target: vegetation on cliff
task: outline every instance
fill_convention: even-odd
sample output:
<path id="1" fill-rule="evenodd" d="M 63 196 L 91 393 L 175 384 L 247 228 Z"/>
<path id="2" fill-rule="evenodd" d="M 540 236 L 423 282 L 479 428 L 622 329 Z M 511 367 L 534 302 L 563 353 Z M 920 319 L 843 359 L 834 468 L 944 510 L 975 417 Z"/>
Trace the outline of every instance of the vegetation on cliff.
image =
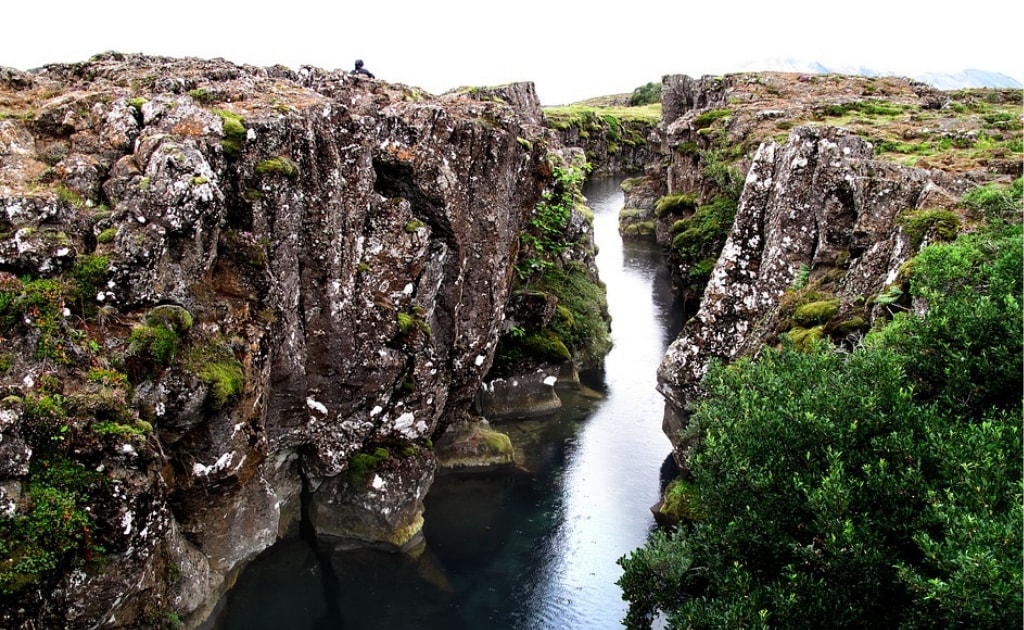
<path id="1" fill-rule="evenodd" d="M 691 478 L 676 490 L 689 518 L 671 533 L 659 533 L 644 547 L 621 559 L 624 596 L 631 604 L 625 623 L 632 628 L 647 627 L 657 610 L 667 613 L 670 627 L 1015 627 L 1021 611 L 1022 432 L 1022 278 L 1021 179 L 1011 187 L 982 186 L 965 197 L 966 205 L 986 218 L 954 241 L 929 244 L 905 268 L 907 294 L 924 309 L 911 310 L 894 301 L 894 317 L 847 351 L 825 342 L 808 343 L 803 351 L 786 342 L 754 359 L 712 365 L 703 383 L 708 395 L 694 413 L 688 431 L 701 438 L 688 459 Z M 805 313 L 826 311 L 825 300 Z"/>
<path id="2" fill-rule="evenodd" d="M 648 135 L 657 127 L 661 117 L 661 104 L 656 102 L 635 106 L 628 106 L 588 102 L 565 106 L 543 108 L 548 127 L 557 131 L 567 146 L 577 146 L 584 149 L 589 162 L 598 173 L 607 170 L 628 172 L 642 170 L 646 163 L 655 158 L 654 147 L 648 146 Z"/>
<path id="3" fill-rule="evenodd" d="M 583 204 L 581 188 L 589 166 L 582 155 L 578 153 L 568 159 L 553 154 L 549 157 L 554 183 L 536 206 L 529 228 L 520 237 L 520 250 L 516 265 L 517 282 L 513 292 L 521 298 L 525 296 L 534 304 L 551 305 L 555 308 L 530 309 L 547 311 L 547 315 L 525 317 L 502 335 L 495 353 L 491 376 L 504 376 L 535 360 L 560 362 L 572 360 L 577 366 L 592 366 L 599 363 L 611 348 L 605 290 L 590 265 L 594 255 L 590 211 Z"/>

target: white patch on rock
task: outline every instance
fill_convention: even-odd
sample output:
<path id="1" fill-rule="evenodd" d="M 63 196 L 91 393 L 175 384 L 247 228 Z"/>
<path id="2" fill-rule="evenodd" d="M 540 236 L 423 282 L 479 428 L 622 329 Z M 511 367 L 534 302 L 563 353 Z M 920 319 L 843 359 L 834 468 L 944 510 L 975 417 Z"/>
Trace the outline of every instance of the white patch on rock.
<path id="1" fill-rule="evenodd" d="M 395 421 L 394 426 L 394 430 L 400 433 L 406 437 L 412 439 L 419 437 L 417 430 L 420 430 L 421 425 L 425 428 L 423 422 L 415 423 L 415 415 L 411 412 L 406 412 L 399 416 Z"/>
<path id="2" fill-rule="evenodd" d="M 553 386 L 557 383 L 558 379 L 557 377 L 552 375 L 553 376 L 548 376 L 543 379 L 543 383 L 548 386 Z"/>
<path id="3" fill-rule="evenodd" d="M 382 408 L 379 404 L 371 410 L 369 415 L 372 417 L 378 415 L 383 411 L 383 406 Z"/>
<path id="4" fill-rule="evenodd" d="M 211 474 L 227 468 L 230 464 L 234 456 L 234 451 L 220 456 L 214 464 L 207 466 L 198 462 L 193 464 L 193 474 L 197 476 L 207 476 Z"/>
<path id="5" fill-rule="evenodd" d="M 325 405 L 317 401 L 311 397 L 307 397 L 306 401 L 307 407 L 313 410 L 318 412 L 323 415 L 327 415 L 328 411 Z"/>
<path id="6" fill-rule="evenodd" d="M 475 365 L 478 367 L 482 366 L 484 362 L 486 357 L 483 355 L 478 355 L 475 360 Z"/>
<path id="7" fill-rule="evenodd" d="M 375 474 L 373 479 L 370 485 L 376 490 L 380 490 L 386 486 L 386 481 L 378 475 Z"/>
<path id="8" fill-rule="evenodd" d="M 131 512 L 126 512 L 122 518 L 122 523 L 124 528 L 123 535 L 128 536 L 132 530 L 132 523 L 133 521 Z"/>

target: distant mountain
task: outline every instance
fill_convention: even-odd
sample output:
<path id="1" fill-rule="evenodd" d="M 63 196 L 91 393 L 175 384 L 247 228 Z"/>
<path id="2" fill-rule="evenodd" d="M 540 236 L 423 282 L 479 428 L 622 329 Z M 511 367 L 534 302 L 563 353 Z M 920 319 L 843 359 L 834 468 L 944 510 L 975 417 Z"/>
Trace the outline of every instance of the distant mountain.
<path id="1" fill-rule="evenodd" d="M 826 65 L 819 62 L 788 58 L 768 58 L 749 62 L 737 69 L 741 71 L 764 71 L 795 72 L 813 74 L 838 74 L 864 76 L 904 76 L 899 73 L 852 65 Z M 1024 88 L 1019 81 L 1002 73 L 973 69 L 969 69 L 954 73 L 931 72 L 915 75 L 911 78 L 931 85 L 942 90 L 983 87 L 996 88 Z"/>
<path id="2" fill-rule="evenodd" d="M 932 85 L 939 89 L 948 90 L 972 87 L 1017 88 L 1024 87 L 1020 82 L 1002 73 L 971 69 L 956 73 L 924 73 L 913 78 Z"/>

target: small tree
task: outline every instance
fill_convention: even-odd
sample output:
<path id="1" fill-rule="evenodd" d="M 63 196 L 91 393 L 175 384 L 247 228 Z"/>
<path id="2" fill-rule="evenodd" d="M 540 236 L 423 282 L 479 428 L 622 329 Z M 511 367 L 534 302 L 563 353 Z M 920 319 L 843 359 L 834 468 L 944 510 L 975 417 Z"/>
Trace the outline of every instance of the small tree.
<path id="1" fill-rule="evenodd" d="M 636 88 L 632 93 L 628 102 L 629 106 L 639 106 L 656 103 L 660 103 L 662 87 L 661 83 L 651 82 Z"/>

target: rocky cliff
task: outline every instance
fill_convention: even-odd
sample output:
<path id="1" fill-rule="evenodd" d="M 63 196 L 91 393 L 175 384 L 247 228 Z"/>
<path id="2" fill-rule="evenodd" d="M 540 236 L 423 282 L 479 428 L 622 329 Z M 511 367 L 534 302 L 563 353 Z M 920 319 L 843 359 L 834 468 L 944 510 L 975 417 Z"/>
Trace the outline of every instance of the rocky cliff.
<path id="1" fill-rule="evenodd" d="M 581 148 L 585 153 L 593 177 L 631 175 L 643 172 L 652 164 L 657 163 L 662 141 L 659 125 L 660 113 L 657 105 L 629 107 L 625 105 L 593 106 L 578 104 L 569 106 L 545 108 L 546 124 L 557 133 L 564 146 Z"/>
<path id="2" fill-rule="evenodd" d="M 951 238 L 971 225 L 971 214 L 959 201 L 965 191 L 982 184 L 1021 176 L 1021 92 L 1001 91 L 944 93 L 916 82 L 895 78 L 823 77 L 764 73 L 697 78 L 665 76 L 662 93 L 667 167 L 634 184 L 626 204 L 640 207 L 630 221 L 650 221 L 652 234 L 669 249 L 680 291 L 698 304 L 659 368 L 659 389 L 666 399 L 665 427 L 682 465 L 691 438 L 683 438 L 689 409 L 701 398 L 700 381 L 710 361 L 754 357 L 763 346 L 788 342 L 800 345 L 826 336 L 836 343 L 854 344 L 876 321 L 911 305 L 899 302 L 906 289 L 902 266 L 927 242 Z"/>
<path id="3" fill-rule="evenodd" d="M 420 90 L 313 68 L 255 68 L 223 62 L 108 54 L 78 64 L 49 66 L 29 73 L 0 68 L 0 336 L 0 438 L 0 502 L 4 532 L 0 569 L 0 625 L 7 627 L 129 627 L 198 622 L 241 567 L 298 520 L 302 505 L 321 538 L 342 546 L 375 545 L 404 550 L 418 543 L 422 503 L 435 467 L 432 446 L 449 425 L 474 420 L 473 401 L 494 357 L 523 231 L 552 176 L 547 154 L 556 142 L 547 133 L 532 84 L 505 86 L 502 98 L 465 92 L 433 96 Z"/>

